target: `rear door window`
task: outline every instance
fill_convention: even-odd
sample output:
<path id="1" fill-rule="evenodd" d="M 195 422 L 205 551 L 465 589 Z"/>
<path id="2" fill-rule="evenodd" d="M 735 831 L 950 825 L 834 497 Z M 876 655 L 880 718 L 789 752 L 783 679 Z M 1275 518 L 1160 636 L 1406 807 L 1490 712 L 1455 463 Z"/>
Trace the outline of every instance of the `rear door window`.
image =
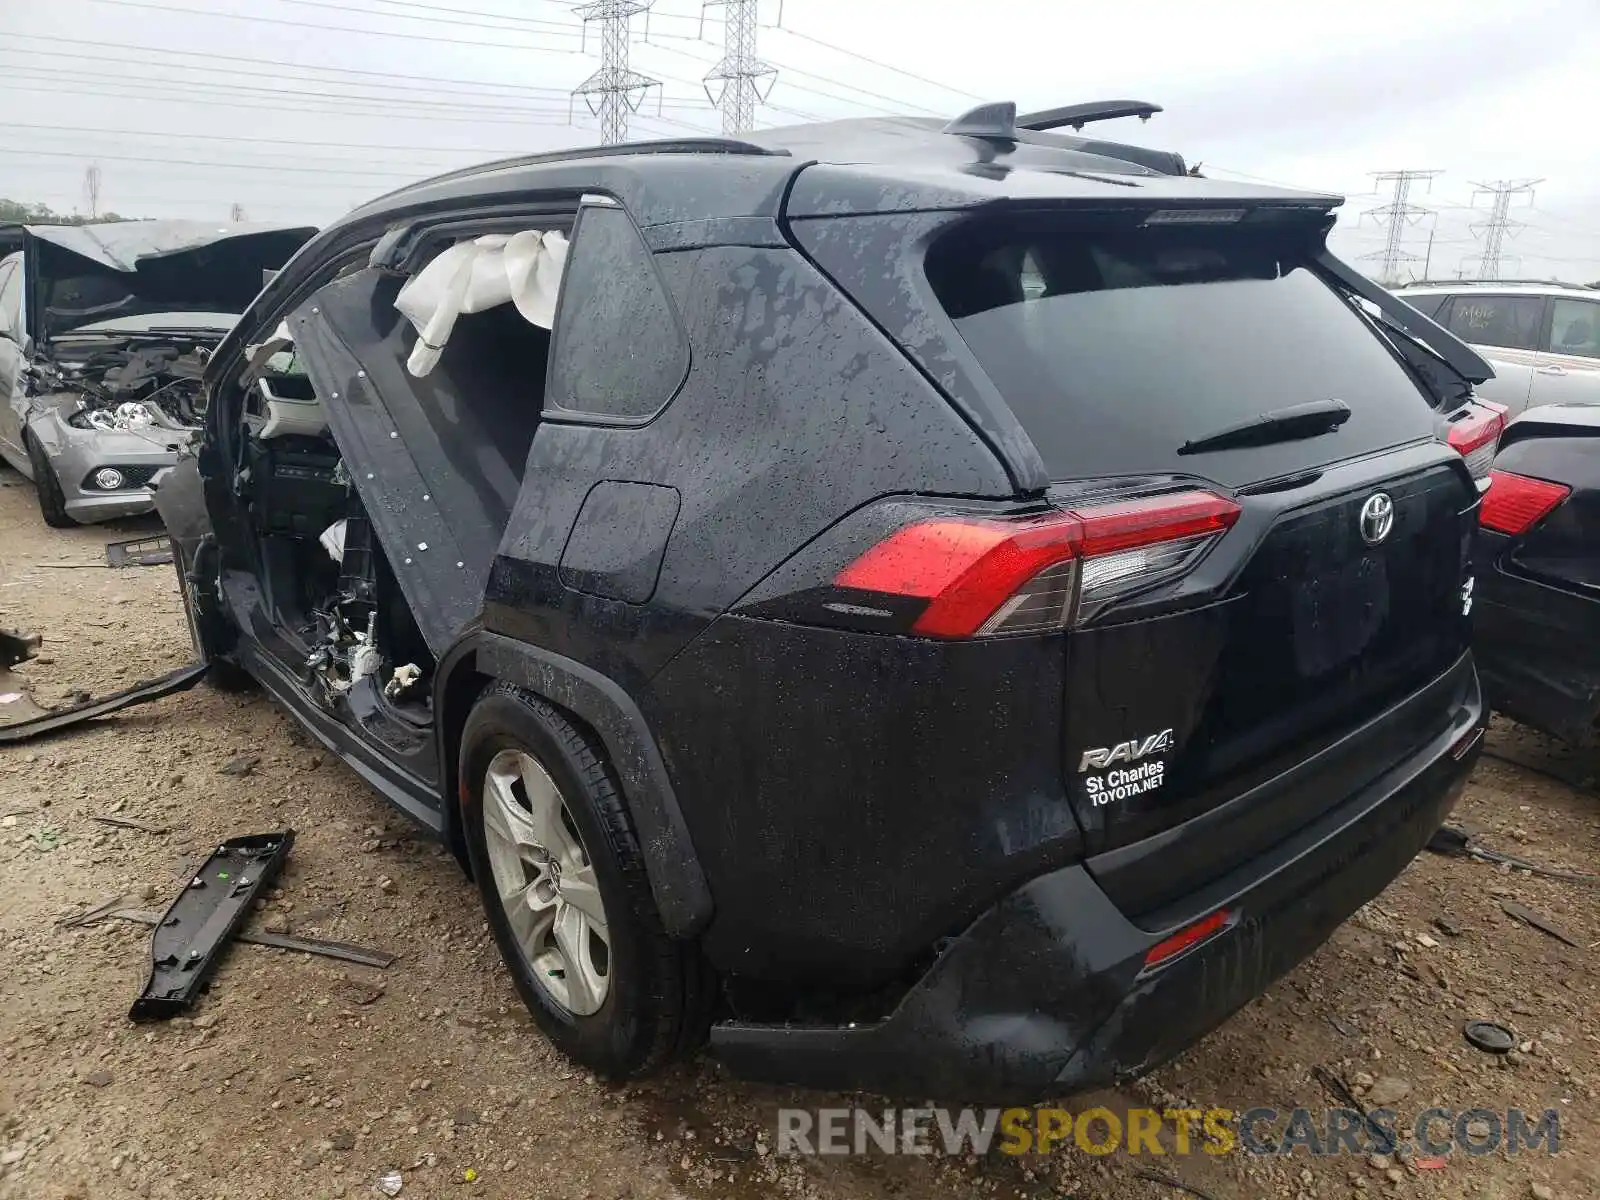
<path id="1" fill-rule="evenodd" d="M 1428 437 L 1432 429 L 1429 403 L 1407 369 L 1347 300 L 1313 269 L 1309 236 L 1231 228 L 1182 227 L 1079 232 L 1058 219 L 959 225 L 930 249 L 925 268 L 935 294 L 966 344 L 1030 436 L 1054 479 L 1165 472 L 1203 475 L 1233 486 Z M 1277 410 L 1335 398 L 1352 408 L 1352 417 L 1334 432 L 1296 441 L 1194 454 L 1179 453 L 1183 446 Z"/>
<path id="2" fill-rule="evenodd" d="M 1447 328 L 1463 340 L 1473 344 L 1516 349 L 1534 350 L 1538 348 L 1540 329 L 1544 308 L 1544 297 L 1538 296 L 1479 294 L 1475 292 L 1458 296 L 1450 312 Z"/>

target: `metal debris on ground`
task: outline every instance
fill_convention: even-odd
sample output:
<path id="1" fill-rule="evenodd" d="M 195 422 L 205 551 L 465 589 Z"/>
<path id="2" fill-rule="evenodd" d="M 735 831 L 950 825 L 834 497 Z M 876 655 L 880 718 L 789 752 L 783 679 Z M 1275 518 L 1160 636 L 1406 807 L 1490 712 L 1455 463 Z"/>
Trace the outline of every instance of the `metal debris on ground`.
<path id="1" fill-rule="evenodd" d="M 83 698 L 66 708 L 45 712 L 41 715 L 12 724 L 0 724 L 0 744 L 24 741 L 74 726 L 128 707 L 191 688 L 204 676 L 209 666 L 203 663 L 193 663 L 154 680 L 142 681 L 123 691 L 91 701 L 86 693 L 76 693 Z"/>
<path id="2" fill-rule="evenodd" d="M 1451 857 L 1468 857 L 1497 865 L 1503 864 L 1544 877 L 1573 882 L 1600 883 L 1600 874 L 1581 873 L 1545 867 L 1513 855 L 1475 844 L 1472 834 L 1455 826 L 1445 825 L 1439 828 L 1424 847 L 1431 852 Z"/>
<path id="3" fill-rule="evenodd" d="M 1212 1195 L 1163 1171 L 1141 1166 L 1134 1169 L 1134 1177 L 1144 1180 L 1159 1183 L 1204 1200 L 1216 1200 Z"/>
<path id="4" fill-rule="evenodd" d="M 234 838 L 219 844 L 157 922 L 151 937 L 152 967 L 148 981 L 128 1013 L 132 1020 L 166 1019 L 180 1014 L 190 1005 L 251 910 L 254 902 L 281 870 L 295 839 L 293 830 Z"/>
<path id="5" fill-rule="evenodd" d="M 384 969 L 396 962 L 399 956 L 382 950 L 343 942 L 245 929 L 235 932 L 233 941 L 311 954 L 361 965 Z M 107 918 L 154 926 L 160 922 L 161 914 L 149 910 L 133 909 L 115 909 L 96 915 L 93 920 Z"/>
<path id="6" fill-rule="evenodd" d="M 404 1181 L 401 1172 L 397 1170 L 392 1170 L 379 1177 L 374 1186 L 376 1190 L 384 1196 L 393 1197 L 398 1196 L 403 1189 Z"/>
<path id="7" fill-rule="evenodd" d="M 1466 1040 L 1477 1049 L 1492 1054 L 1505 1054 L 1516 1046 L 1516 1038 L 1513 1032 L 1504 1026 L 1494 1022 L 1478 1020 L 1466 1023 L 1463 1032 Z"/>
<path id="8" fill-rule="evenodd" d="M 171 564 L 174 560 L 171 539 L 165 534 L 158 536 L 130 539 L 107 543 L 105 548 L 107 565 L 114 568 Z"/>
<path id="9" fill-rule="evenodd" d="M 140 821 L 109 815 L 91 815 L 90 820 L 106 825 L 138 831 L 153 835 L 164 835 L 170 831 L 166 826 L 157 826 Z"/>
<path id="10" fill-rule="evenodd" d="M 1508 915 L 1571 947 L 1582 949 L 1582 944 L 1546 917 L 1532 909 L 1515 901 L 1501 899 L 1500 908 Z"/>
<path id="11" fill-rule="evenodd" d="M 1361 1113 L 1369 1131 L 1378 1145 L 1392 1145 L 1392 1138 L 1373 1118 L 1345 1080 L 1331 1070 L 1320 1065 L 1314 1065 L 1311 1073 L 1344 1107 Z"/>
<path id="12" fill-rule="evenodd" d="M 85 910 L 63 917 L 57 922 L 58 926 L 65 928 L 77 927 L 89 924 L 109 915 L 124 902 L 125 896 L 118 894 L 96 904 Z"/>

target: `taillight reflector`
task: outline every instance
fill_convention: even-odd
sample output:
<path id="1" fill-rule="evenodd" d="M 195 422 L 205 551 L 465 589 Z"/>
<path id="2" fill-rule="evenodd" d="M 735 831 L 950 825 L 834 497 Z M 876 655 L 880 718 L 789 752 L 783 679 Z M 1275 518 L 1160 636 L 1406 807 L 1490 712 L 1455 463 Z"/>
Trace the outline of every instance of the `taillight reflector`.
<path id="1" fill-rule="evenodd" d="M 1227 927 L 1231 918 L 1230 910 L 1222 909 L 1211 914 L 1158 943 L 1147 952 L 1144 962 L 1146 968 L 1153 967 L 1178 955 L 1219 933 Z"/>
<path id="2" fill-rule="evenodd" d="M 1564 485 L 1495 469 L 1490 476 L 1490 485 L 1482 500 L 1480 511 L 1480 523 L 1484 528 L 1510 535 L 1522 535 L 1570 496 L 1571 489 Z"/>
<path id="3" fill-rule="evenodd" d="M 1506 428 L 1508 411 L 1503 405 L 1481 400 L 1475 402 L 1476 412 L 1452 424 L 1447 435 L 1448 444 L 1466 459 L 1469 470 L 1475 479 L 1484 479 L 1489 475 L 1498 441 Z"/>
<path id="4" fill-rule="evenodd" d="M 1070 619 L 1081 584 L 1071 565 L 1082 559 L 1113 565 L 1106 558 L 1167 543 L 1186 542 L 1198 549 L 1197 541 L 1230 528 L 1241 510 L 1231 501 L 1206 491 L 1193 490 L 1082 506 L 1072 510 L 1021 518 L 944 517 L 909 524 L 864 553 L 835 576 L 835 586 L 884 594 L 926 598 L 930 603 L 913 625 L 913 632 L 936 637 L 968 637 L 982 634 L 1028 632 L 1060 627 Z M 1105 578 L 1123 588 L 1188 565 L 1192 553 L 1175 556 L 1150 556 L 1151 567 L 1101 571 L 1092 578 Z"/>

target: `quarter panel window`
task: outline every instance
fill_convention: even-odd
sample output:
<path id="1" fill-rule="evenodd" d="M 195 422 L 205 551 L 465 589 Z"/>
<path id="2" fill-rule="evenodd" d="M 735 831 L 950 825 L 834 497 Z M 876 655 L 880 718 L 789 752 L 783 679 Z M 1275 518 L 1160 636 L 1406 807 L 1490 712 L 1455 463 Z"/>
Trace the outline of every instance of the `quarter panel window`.
<path id="1" fill-rule="evenodd" d="M 642 421 L 654 415 L 673 397 L 685 378 L 689 365 L 689 347 L 670 299 L 656 271 L 652 255 L 629 216 L 621 208 L 591 205 L 580 211 L 560 297 L 546 399 L 546 412 L 618 422 Z"/>
<path id="2" fill-rule="evenodd" d="M 1553 300 L 1553 307 L 1549 349 L 1554 353 L 1600 359 L 1600 301 L 1563 299 Z"/>

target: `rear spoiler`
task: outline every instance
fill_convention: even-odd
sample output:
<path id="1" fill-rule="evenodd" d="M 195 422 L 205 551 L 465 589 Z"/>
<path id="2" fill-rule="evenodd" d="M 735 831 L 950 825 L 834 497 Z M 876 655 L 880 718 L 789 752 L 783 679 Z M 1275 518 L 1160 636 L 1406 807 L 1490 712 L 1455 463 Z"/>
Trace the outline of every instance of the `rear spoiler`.
<path id="1" fill-rule="evenodd" d="M 1454 369 L 1472 383 L 1479 384 L 1495 377 L 1495 372 L 1488 362 L 1468 345 L 1410 305 L 1339 259 L 1325 249 L 1317 258 L 1318 265 L 1352 292 L 1368 300 L 1406 332 L 1426 342 Z"/>

